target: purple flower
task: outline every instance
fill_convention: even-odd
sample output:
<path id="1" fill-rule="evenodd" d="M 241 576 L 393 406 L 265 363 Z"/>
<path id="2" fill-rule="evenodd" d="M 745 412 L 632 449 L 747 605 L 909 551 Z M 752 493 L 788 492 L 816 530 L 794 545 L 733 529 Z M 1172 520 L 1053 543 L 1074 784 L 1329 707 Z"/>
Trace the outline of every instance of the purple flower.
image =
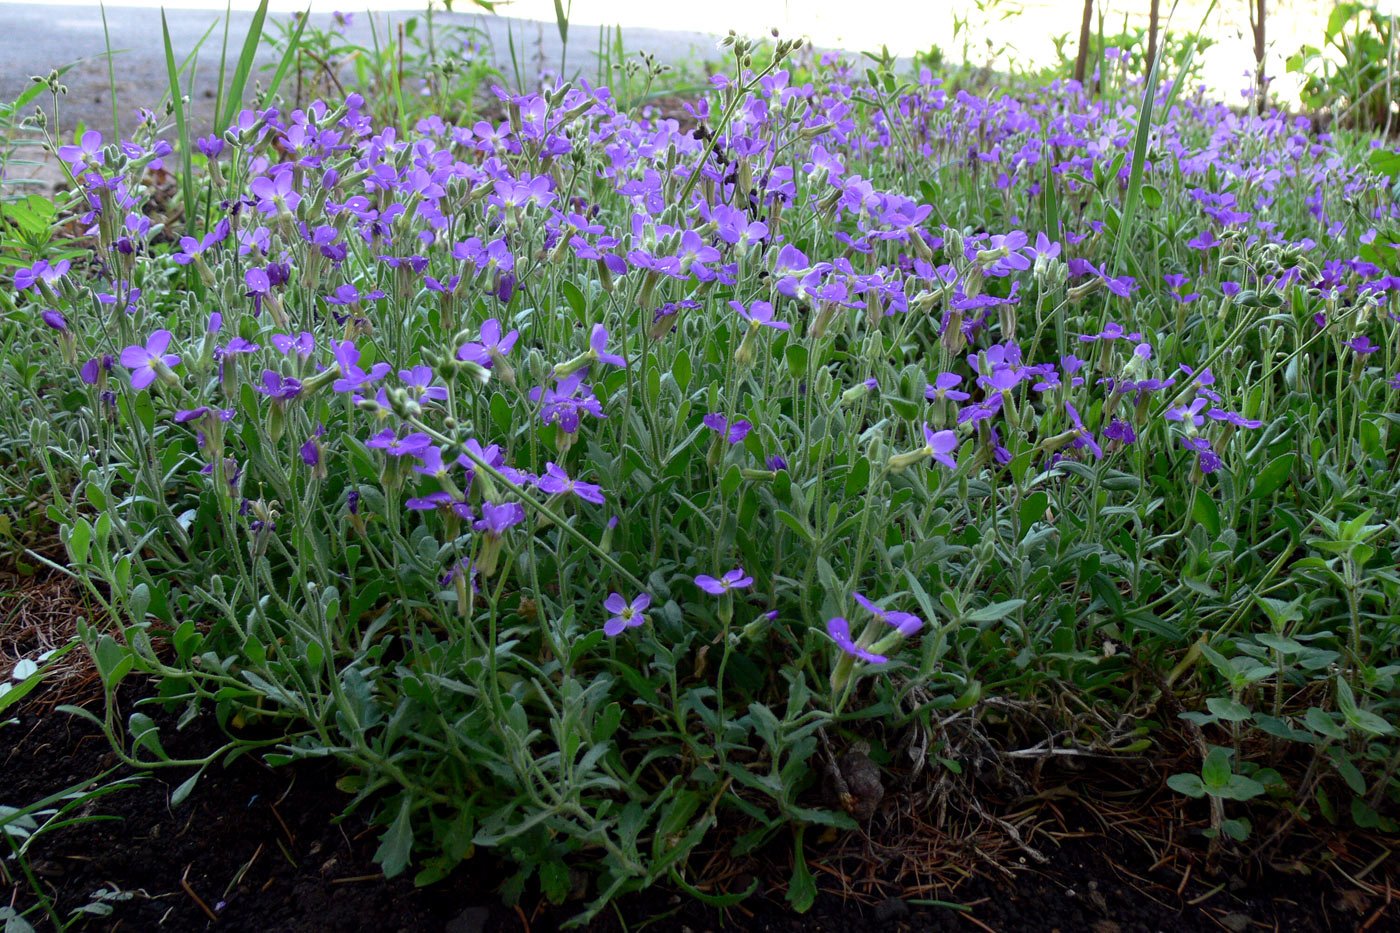
<path id="1" fill-rule="evenodd" d="M 791 325 L 786 322 L 773 320 L 774 310 L 770 303 L 763 301 L 754 301 L 747 310 L 742 303 L 736 300 L 732 300 L 728 303 L 740 317 L 747 321 L 751 329 L 757 329 L 760 325 L 783 331 L 789 330 Z"/>
<path id="2" fill-rule="evenodd" d="M 856 644 L 852 639 L 850 635 L 849 623 L 846 619 L 838 616 L 828 620 L 826 624 L 827 632 L 832 639 L 843 651 L 849 655 L 873 664 L 885 664 L 889 659 L 884 656 L 874 654 Z"/>
<path id="3" fill-rule="evenodd" d="M 41 317 L 45 324 L 52 329 L 61 333 L 67 333 L 68 329 L 66 320 L 62 314 L 56 310 L 49 309 L 42 312 Z"/>
<path id="4" fill-rule="evenodd" d="M 313 436 L 304 443 L 299 449 L 299 455 L 305 465 L 311 467 L 315 467 L 319 465 L 321 461 L 321 447 L 317 436 Z M 356 509 L 352 507 L 352 515 Z"/>
<path id="5" fill-rule="evenodd" d="M 362 293 L 352 284 L 344 284 L 336 288 L 332 295 L 324 296 L 327 304 L 338 306 L 348 306 L 364 301 L 380 300 L 386 297 L 384 291 L 377 289 Z"/>
<path id="6" fill-rule="evenodd" d="M 1213 420 L 1226 422 L 1241 428 L 1256 429 L 1262 426 L 1262 420 L 1245 418 L 1242 414 L 1213 407 L 1205 413 Z"/>
<path id="7" fill-rule="evenodd" d="M 47 260 L 40 260 L 31 267 L 18 269 L 14 274 L 14 283 L 18 291 L 24 291 L 33 287 L 39 282 L 51 284 L 66 274 L 70 266 L 70 260 L 65 259 L 52 266 Z"/>
<path id="8" fill-rule="evenodd" d="M 450 567 L 445 575 L 440 578 L 440 585 L 445 587 L 451 585 L 457 577 L 464 576 L 466 580 L 470 582 L 472 592 L 479 592 L 479 586 L 476 581 L 477 568 L 472 563 L 469 558 L 463 558 Z"/>
<path id="9" fill-rule="evenodd" d="M 963 382 L 962 377 L 954 373 L 943 372 L 939 374 L 933 383 L 926 386 L 925 397 L 931 401 L 942 399 L 947 399 L 955 401 L 964 401 L 970 398 L 970 394 L 953 388 Z"/>
<path id="10" fill-rule="evenodd" d="M 1103 437 L 1121 442 L 1126 445 L 1134 443 L 1136 439 L 1136 435 L 1132 425 L 1122 419 L 1114 418 L 1108 426 L 1103 429 Z"/>
<path id="11" fill-rule="evenodd" d="M 1376 352 L 1380 347 L 1371 343 L 1369 337 L 1365 335 L 1360 335 L 1347 342 L 1346 345 L 1352 349 L 1358 354 L 1364 356 L 1369 355 Z"/>
<path id="12" fill-rule="evenodd" d="M 788 465 L 787 461 L 780 455 L 775 454 L 766 459 L 766 465 L 767 469 L 776 472 L 787 469 Z"/>
<path id="13" fill-rule="evenodd" d="M 1125 332 L 1123 326 L 1115 322 L 1109 322 L 1099 333 L 1079 335 L 1078 339 L 1082 342 L 1113 341 L 1120 339 L 1126 339 L 1136 343 L 1141 342 L 1142 334 L 1134 332 Z"/>
<path id="14" fill-rule="evenodd" d="M 1166 420 L 1185 423 L 1189 421 L 1196 427 L 1203 426 L 1205 418 L 1200 413 L 1208 402 L 1206 397 L 1197 397 L 1188 405 L 1168 408 L 1164 415 Z"/>
<path id="15" fill-rule="evenodd" d="M 1086 428 L 1078 411 L 1072 403 L 1065 401 L 1064 405 L 1072 423 L 1076 436 L 1072 443 L 1073 447 L 1077 449 L 1087 447 L 1096 459 L 1102 459 L 1103 451 L 1094 438 L 1093 434 Z"/>
<path id="16" fill-rule="evenodd" d="M 412 433 L 400 439 L 392 428 L 386 428 L 366 442 L 367 447 L 384 450 L 386 454 L 397 457 L 408 455 L 419 457 L 432 446 L 430 437 L 426 434 L 419 432 Z"/>
<path id="17" fill-rule="evenodd" d="M 252 267 L 245 272 L 245 284 L 248 289 L 248 296 L 259 298 L 269 293 L 271 289 L 271 282 L 267 271 L 262 268 Z"/>
<path id="18" fill-rule="evenodd" d="M 95 385 L 98 381 L 100 373 L 102 369 L 100 360 L 97 358 L 91 358 L 83 364 L 79 373 L 81 381 L 88 385 Z"/>
<path id="19" fill-rule="evenodd" d="M 702 420 L 705 426 L 717 432 L 731 444 L 735 444 L 744 440 L 752 428 L 752 424 L 746 420 L 736 420 L 731 426 L 723 414 L 717 413 L 709 413 L 704 416 Z"/>
<path id="20" fill-rule="evenodd" d="M 382 362 L 373 365 L 370 372 L 366 373 L 358 364 L 360 356 L 359 350 L 355 347 L 352 341 L 347 340 L 339 343 L 332 341 L 334 355 L 340 370 L 341 377 L 332 384 L 332 389 L 337 392 L 353 392 L 363 386 L 377 381 L 392 369 L 388 363 Z"/>
<path id="21" fill-rule="evenodd" d="M 1058 257 L 1061 252 L 1061 243 L 1057 241 L 1051 242 L 1044 232 L 1037 232 L 1035 247 L 1026 247 L 1026 252 L 1032 260 L 1038 259 L 1043 256 L 1048 260 Z"/>
<path id="22" fill-rule="evenodd" d="M 642 592 L 629 603 L 620 593 L 612 592 L 603 605 L 612 615 L 604 624 L 604 634 L 610 637 L 614 637 L 622 633 L 626 628 L 640 626 L 645 620 L 644 612 L 651 605 L 651 595 Z"/>
<path id="23" fill-rule="evenodd" d="M 448 390 L 444 387 L 431 385 L 434 374 L 432 367 L 425 365 L 418 365 L 406 370 L 400 370 L 398 374 L 400 379 L 407 387 L 409 396 L 420 401 L 425 399 L 437 401 L 445 401 L 448 397 Z"/>
<path id="24" fill-rule="evenodd" d="M 929 456 L 948 467 L 955 469 L 957 465 L 951 454 L 958 446 L 955 432 L 951 430 L 933 431 L 928 424 L 924 422 L 923 431 L 926 441 L 926 451 Z"/>
<path id="25" fill-rule="evenodd" d="M 606 352 L 606 348 L 609 338 L 609 332 L 600 324 L 595 324 L 590 335 L 590 353 L 593 358 L 601 362 L 620 367 L 626 367 L 626 360 L 619 355 Z"/>
<path id="26" fill-rule="evenodd" d="M 478 341 L 465 344 L 459 350 L 457 354 L 458 359 L 489 367 L 494 360 L 502 359 L 510 353 L 518 340 L 519 334 L 518 330 L 513 329 L 503 336 L 501 323 L 495 317 L 486 319 L 481 325 Z"/>
<path id="27" fill-rule="evenodd" d="M 404 503 L 404 508 L 415 511 L 424 511 L 449 506 L 453 500 L 451 495 L 444 491 L 437 491 L 428 494 L 427 496 L 407 499 Z"/>
<path id="28" fill-rule="evenodd" d="M 512 502 L 499 505 L 485 500 L 481 505 L 482 518 L 476 521 L 473 527 L 477 530 L 498 538 L 507 529 L 524 521 L 525 515 L 523 506 L 519 503 Z"/>
<path id="29" fill-rule="evenodd" d="M 180 364 L 181 360 L 179 356 L 165 353 L 173 336 L 170 331 L 161 329 L 154 332 L 150 335 L 144 347 L 135 345 L 124 348 L 119 356 L 121 364 L 132 370 L 131 381 L 132 387 L 139 390 L 148 387 L 155 379 L 160 368 L 168 369 Z"/>
<path id="30" fill-rule="evenodd" d="M 174 422 L 182 424 L 197 420 L 212 412 L 220 421 L 230 422 L 236 413 L 236 409 L 212 409 L 206 405 L 193 409 L 177 411 L 174 417 Z"/>
<path id="31" fill-rule="evenodd" d="M 1197 465 L 1201 473 L 1208 474 L 1218 470 L 1222 464 L 1218 456 L 1213 450 L 1209 442 L 1203 438 L 1198 437 L 1194 438 L 1183 438 L 1181 442 L 1183 446 L 1197 454 Z"/>
<path id="32" fill-rule="evenodd" d="M 196 147 L 200 153 L 210 160 L 216 159 L 222 152 L 225 146 L 223 139 L 216 134 L 211 134 L 205 137 L 200 137 L 196 139 Z"/>
<path id="33" fill-rule="evenodd" d="M 711 576 L 703 574 L 695 576 L 694 581 L 699 588 L 713 595 L 722 595 L 731 590 L 750 587 L 754 581 L 752 577 L 746 575 L 742 568 L 735 568 L 717 579 Z"/>
<path id="34" fill-rule="evenodd" d="M 57 153 L 60 159 L 70 164 L 75 170 L 79 167 L 94 168 L 104 165 L 105 161 L 102 151 L 103 138 L 100 132 L 94 130 L 90 130 L 84 133 L 77 145 L 65 145 L 58 148 Z"/>
<path id="35" fill-rule="evenodd" d="M 261 376 L 261 385 L 254 388 L 278 402 L 284 402 L 296 397 L 302 391 L 302 383 L 297 379 L 284 377 L 274 370 L 264 369 Z"/>
<path id="36" fill-rule="evenodd" d="M 285 355 L 295 351 L 303 359 L 308 358 L 315 348 L 315 338 L 311 333 L 303 331 L 295 338 L 286 334 L 274 333 L 271 338 L 272 345 L 280 352 Z"/>
<path id="37" fill-rule="evenodd" d="M 291 171 L 281 171 L 273 178 L 262 176 L 253 179 L 249 185 L 249 191 L 257 199 L 256 207 L 259 212 L 266 214 L 295 211 L 301 200 L 301 195 L 294 191 Z"/>
<path id="38" fill-rule="evenodd" d="M 853 597 L 855 601 L 882 622 L 893 627 L 906 637 L 910 636 L 918 632 L 923 625 L 923 621 L 919 616 L 909 613 L 882 609 L 858 592 L 853 592 Z"/>
<path id="39" fill-rule="evenodd" d="M 241 337 L 234 337 L 227 346 L 220 349 L 215 354 L 221 358 L 224 356 L 242 354 L 251 354 L 261 349 L 259 345 L 253 343 Z"/>
<path id="40" fill-rule="evenodd" d="M 589 386 L 582 385 L 583 371 L 581 370 L 559 380 L 555 389 L 536 387 L 529 392 L 529 398 L 533 401 L 542 401 L 540 416 L 544 424 L 557 424 L 565 433 L 572 434 L 578 431 L 583 413 L 599 418 L 606 417 L 599 402 Z"/>
<path id="41" fill-rule="evenodd" d="M 550 495 L 561 495 L 572 493 L 585 501 L 601 505 L 605 502 L 600 486 L 572 479 L 555 463 L 549 461 L 546 465 L 546 473 L 539 478 L 537 486 Z"/>

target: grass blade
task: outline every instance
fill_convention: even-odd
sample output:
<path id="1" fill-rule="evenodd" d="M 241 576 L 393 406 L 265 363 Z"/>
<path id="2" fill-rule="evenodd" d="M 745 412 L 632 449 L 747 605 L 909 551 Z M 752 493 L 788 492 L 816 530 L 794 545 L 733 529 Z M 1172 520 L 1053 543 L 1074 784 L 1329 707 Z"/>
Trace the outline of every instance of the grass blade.
<path id="1" fill-rule="evenodd" d="M 262 31 L 268 8 L 268 0 L 261 0 L 254 16 L 234 70 L 233 80 L 223 104 L 224 108 L 221 118 L 216 130 L 221 132 L 231 125 L 235 114 L 242 101 L 247 82 L 251 73 L 253 62 L 262 37 Z"/>
<path id="2" fill-rule="evenodd" d="M 225 83 L 229 31 L 231 20 L 231 0 L 227 0 L 220 60 L 216 89 L 216 96 L 213 114 L 216 121 L 222 112 Z M 227 128 L 216 125 L 214 129 L 217 134 Z"/>
<path id="3" fill-rule="evenodd" d="M 1122 267 L 1123 256 L 1131 231 L 1142 187 L 1147 144 L 1151 126 L 1158 71 L 1163 50 L 1159 48 L 1156 58 L 1150 64 L 1134 138 L 1133 153 L 1128 186 L 1118 226 L 1112 262 L 1108 270 L 1110 274 L 1118 274 Z M 1169 12 L 1168 25 L 1172 18 Z M 1173 3 L 1172 14 L 1176 10 Z"/>
<path id="4" fill-rule="evenodd" d="M 192 154 L 188 123 L 186 119 L 179 79 L 165 13 L 163 8 L 161 14 L 165 55 L 173 107 L 180 147 L 182 193 L 184 204 L 186 229 L 193 230 L 197 204 L 194 194 L 192 167 Z"/>
<path id="5" fill-rule="evenodd" d="M 110 34 L 105 9 L 105 2 L 100 2 L 100 8 L 103 25 L 109 81 L 109 92 L 112 110 L 113 126 L 113 133 L 116 138 L 120 140 L 120 132 L 117 99 L 114 70 L 112 59 L 113 52 L 110 39 Z"/>
<path id="6" fill-rule="evenodd" d="M 264 105 L 272 99 L 288 71 L 294 57 L 300 46 L 300 39 L 310 14 L 310 6 L 299 20 L 263 97 Z"/>
<path id="7" fill-rule="evenodd" d="M 1044 209 L 1045 213 L 1045 231 L 1048 238 L 1052 241 L 1058 241 L 1061 236 L 1058 195 L 1054 185 L 1054 179 L 1050 154 L 1050 147 L 1047 142 L 1042 148 L 1045 169 L 1043 184 Z"/>
<path id="8" fill-rule="evenodd" d="M 1218 0 L 1212 0 L 1203 14 L 1201 21 L 1186 50 L 1177 78 L 1173 82 L 1163 106 L 1163 113 L 1168 115 L 1174 105 L 1186 77 L 1189 73 L 1200 42 L 1200 38 L 1204 30 L 1210 16 L 1216 7 Z M 1169 13 L 1168 20 L 1169 26 L 1171 17 Z"/>

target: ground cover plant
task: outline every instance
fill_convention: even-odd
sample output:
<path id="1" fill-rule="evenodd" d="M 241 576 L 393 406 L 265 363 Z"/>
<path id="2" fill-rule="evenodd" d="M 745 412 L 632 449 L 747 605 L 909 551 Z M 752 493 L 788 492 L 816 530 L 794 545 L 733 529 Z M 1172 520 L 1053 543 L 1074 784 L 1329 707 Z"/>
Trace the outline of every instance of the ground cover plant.
<path id="1" fill-rule="evenodd" d="M 584 80 L 494 93 L 497 117 L 458 122 L 372 110 L 358 92 L 298 107 L 231 108 L 227 130 L 174 149 L 152 115 L 131 140 L 53 140 L 76 183 L 59 220 L 78 225 L 82 257 L 14 250 L 4 334 L 3 435 L 42 467 L 47 515 L 107 624 L 82 629 L 107 691 L 142 673 L 160 684 L 149 705 L 96 719 L 128 764 L 181 770 L 177 807 L 207 769 L 240 755 L 336 759 L 346 788 L 383 828 L 377 863 L 428 885 L 483 849 L 519 866 L 505 893 L 580 899 L 582 923 L 619 895 L 663 880 L 720 907 L 748 893 L 704 890 L 689 857 L 723 825 L 740 853 L 777 843 L 792 847 L 791 904 L 805 910 L 817 892 L 807 861 L 825 835 L 855 830 L 898 797 L 885 769 L 938 774 L 957 801 L 972 804 L 977 770 L 1009 774 L 1064 757 L 1102 768 L 1188 743 L 1193 757 L 1168 783 L 1192 799 L 1213 859 L 1266 849 L 1302 820 L 1394 831 L 1397 798 L 1395 505 L 1399 488 L 1396 155 L 1383 142 L 1323 134 L 1283 111 L 1247 116 L 1151 75 L 1086 92 L 1077 82 L 950 93 L 935 74 L 829 55 L 797 66 L 798 43 L 779 40 L 755 62 L 753 42 L 730 36 L 728 66 L 677 120 Z M 227 743 L 195 759 L 168 756 L 150 707 L 218 721 Z M 150 169 L 183 166 L 177 210 L 150 213 Z"/>

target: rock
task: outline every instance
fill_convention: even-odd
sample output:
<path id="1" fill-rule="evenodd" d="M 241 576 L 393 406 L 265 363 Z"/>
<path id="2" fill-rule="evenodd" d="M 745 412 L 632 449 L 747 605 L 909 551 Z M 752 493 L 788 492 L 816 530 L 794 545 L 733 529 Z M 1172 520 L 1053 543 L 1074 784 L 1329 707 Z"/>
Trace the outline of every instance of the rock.
<path id="1" fill-rule="evenodd" d="M 478 906 L 467 908 L 446 924 L 444 933 L 482 933 L 490 917 L 490 910 L 485 907 Z"/>
<path id="2" fill-rule="evenodd" d="M 909 906 L 901 899 L 897 897 L 890 897 L 878 904 L 874 911 L 874 918 L 877 922 L 886 923 L 907 916 L 910 911 Z"/>
<path id="3" fill-rule="evenodd" d="M 1242 933 L 1253 925 L 1253 919 L 1248 915 L 1237 912 L 1230 912 L 1219 918 L 1219 922 L 1233 933 Z"/>
<path id="4" fill-rule="evenodd" d="M 851 815 L 861 821 L 871 819 L 884 795 L 881 772 L 878 766 L 869 758 L 863 755 L 847 755 L 842 763 L 842 770 L 855 803 L 850 809 Z"/>

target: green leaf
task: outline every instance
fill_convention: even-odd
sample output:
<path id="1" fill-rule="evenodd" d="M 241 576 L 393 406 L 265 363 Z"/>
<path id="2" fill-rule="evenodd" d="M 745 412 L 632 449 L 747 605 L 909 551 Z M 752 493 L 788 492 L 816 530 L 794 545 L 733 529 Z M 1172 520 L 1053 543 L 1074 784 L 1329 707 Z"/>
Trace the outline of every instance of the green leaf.
<path id="1" fill-rule="evenodd" d="M 1225 786 L 1216 791 L 1214 795 L 1226 799 L 1244 801 L 1261 795 L 1266 792 L 1264 786 L 1256 780 L 1243 775 L 1233 774 L 1228 779 Z"/>
<path id="2" fill-rule="evenodd" d="M 586 301 L 580 289 L 572 283 L 566 281 L 561 284 L 561 292 L 572 310 L 577 321 L 582 325 L 586 325 L 587 321 Z"/>
<path id="3" fill-rule="evenodd" d="M 1388 176 L 1393 181 L 1400 179 L 1400 154 L 1383 148 L 1370 151 L 1368 158 L 1368 164 L 1376 173 Z"/>
<path id="4" fill-rule="evenodd" d="M 386 878 L 396 876 L 404 870 L 409 863 L 413 841 L 413 833 L 410 817 L 412 806 L 412 798 L 406 792 L 401 799 L 398 814 L 384 834 L 373 860 L 380 865 Z"/>
<path id="5" fill-rule="evenodd" d="M 1143 202 L 1149 209 L 1154 210 L 1160 207 L 1163 201 L 1162 195 L 1159 189 L 1149 183 L 1142 186 L 1142 196 Z"/>
<path id="6" fill-rule="evenodd" d="M 1328 713 L 1316 707 L 1310 707 L 1304 715 L 1304 721 L 1308 727 L 1318 734 L 1328 738 L 1339 740 L 1345 738 L 1345 732 Z"/>
<path id="7" fill-rule="evenodd" d="M 1221 822 L 1221 828 L 1229 837 L 1238 841 L 1243 841 L 1248 838 L 1251 828 L 1249 821 L 1243 817 L 1238 819 L 1226 819 Z"/>
<path id="8" fill-rule="evenodd" d="M 1378 813 L 1359 797 L 1354 797 L 1351 802 L 1351 811 L 1354 822 L 1360 827 L 1366 829 L 1381 827 L 1381 819 Z"/>
<path id="9" fill-rule="evenodd" d="M 1231 776 L 1230 757 L 1230 752 L 1222 747 L 1212 747 L 1202 765 L 1201 778 L 1206 786 L 1212 788 L 1223 788 L 1229 781 Z"/>
<path id="10" fill-rule="evenodd" d="M 1173 790 L 1192 798 L 1201 798 L 1207 793 L 1203 782 L 1199 776 L 1187 773 L 1180 773 L 1169 776 L 1166 783 Z"/>
<path id="11" fill-rule="evenodd" d="M 845 497 L 849 499 L 854 498 L 866 492 L 870 478 L 870 463 L 866 457 L 860 455 L 847 475 L 844 486 Z"/>
<path id="12" fill-rule="evenodd" d="M 817 893 L 816 884 L 807 865 L 803 849 L 803 834 L 805 827 L 799 826 L 796 834 L 793 871 L 786 898 L 795 912 L 801 914 L 807 912 L 814 904 Z"/>
<path id="13" fill-rule="evenodd" d="M 784 510 L 778 510 L 775 517 L 790 528 L 809 544 L 816 543 L 816 537 L 813 531 L 800 519 L 791 513 Z"/>
<path id="14" fill-rule="evenodd" d="M 687 391 L 692 379 L 693 372 L 690 355 L 682 348 L 678 353 L 672 367 L 672 374 L 683 394 Z"/>
<path id="15" fill-rule="evenodd" d="M 538 871 L 542 890 L 547 900 L 553 904 L 561 904 L 567 897 L 571 889 L 569 878 L 569 871 L 567 865 L 557 858 L 550 858 L 541 862 Z"/>
<path id="16" fill-rule="evenodd" d="M 607 741 L 616 732 L 620 725 L 622 717 L 622 710 L 619 702 L 612 702 L 601 713 L 595 725 L 593 735 L 593 742 L 598 743 Z"/>
<path id="17" fill-rule="evenodd" d="M 510 403 L 502 393 L 497 392 L 492 395 L 490 403 L 490 415 L 493 423 L 503 433 L 508 434 L 512 428 L 513 418 Z"/>
<path id="18" fill-rule="evenodd" d="M 1025 497 L 1021 503 L 1019 510 L 1020 530 L 1023 539 L 1035 523 L 1044 520 L 1045 513 L 1049 503 L 1049 496 L 1044 491 L 1036 491 Z"/>
<path id="19" fill-rule="evenodd" d="M 1290 452 L 1282 455 L 1274 459 L 1255 476 L 1252 490 L 1250 494 L 1250 499 L 1262 499 L 1271 495 L 1281 487 L 1291 474 L 1297 455 Z"/>
<path id="20" fill-rule="evenodd" d="M 202 769 L 200 769 L 176 787 L 172 793 L 170 803 L 172 807 L 178 807 L 187 799 L 195 787 L 202 773 Z"/>
<path id="21" fill-rule="evenodd" d="M 1370 711 L 1358 709 L 1354 715 L 1348 717 L 1348 723 L 1358 729 L 1376 736 L 1380 736 L 1393 734 L 1395 730 L 1391 724 L 1378 715 Z"/>
<path id="22" fill-rule="evenodd" d="M 966 616 L 966 620 L 972 622 L 989 622 L 1002 620 L 1026 604 L 1027 600 L 1018 598 L 994 603 L 973 611 Z"/>
<path id="23" fill-rule="evenodd" d="M 721 481 L 720 487 L 721 495 L 726 498 L 732 495 L 739 487 L 742 481 L 742 475 L 740 467 L 736 464 L 732 464 L 726 472 Z"/>
<path id="24" fill-rule="evenodd" d="M 1248 707 L 1236 701 L 1220 697 L 1212 697 L 1207 699 L 1206 704 L 1211 713 L 1220 719 L 1232 722 L 1242 722 L 1251 719 L 1251 712 Z"/>
<path id="25" fill-rule="evenodd" d="M 1355 14 L 1359 12 L 1360 7 L 1351 3 L 1339 2 L 1332 10 L 1328 18 L 1324 34 L 1325 40 L 1329 41 L 1336 37 L 1346 26 Z"/>
<path id="26" fill-rule="evenodd" d="M 1337 701 L 1338 709 L 1346 719 L 1353 720 L 1358 710 L 1352 688 L 1345 678 L 1339 676 L 1336 681 L 1337 689 Z"/>
<path id="27" fill-rule="evenodd" d="M 1365 793 L 1366 789 L 1365 779 L 1350 759 L 1340 755 L 1333 760 L 1334 767 L 1354 794 L 1361 795 Z"/>
<path id="28" fill-rule="evenodd" d="M 92 526 L 84 519 L 78 518 L 68 533 L 67 547 L 71 559 L 75 565 L 87 564 L 92 536 Z"/>
<path id="29" fill-rule="evenodd" d="M 1221 521 L 1218 507 L 1210 495 L 1198 487 L 1195 494 L 1192 509 L 1192 516 L 1194 520 L 1204 527 L 1212 538 L 1218 537 L 1221 529 Z"/>
<path id="30" fill-rule="evenodd" d="M 1046 224 L 1045 233 L 1050 241 L 1055 242 L 1060 239 L 1060 216 L 1058 197 L 1058 192 L 1053 175 L 1053 160 L 1044 158 L 1044 175 L 1042 191 L 1046 218 Z M 937 203 L 930 195 L 932 189 L 924 191 L 925 199 L 932 203 Z"/>
<path id="31" fill-rule="evenodd" d="M 786 348 L 784 354 L 790 377 L 798 381 L 805 379 L 806 375 L 809 356 L 807 348 L 800 344 L 789 344 Z"/>
<path id="32" fill-rule="evenodd" d="M 1301 653 L 1304 649 L 1303 645 L 1293 639 L 1269 633 L 1259 633 L 1254 636 L 1256 642 L 1285 656 Z"/>

